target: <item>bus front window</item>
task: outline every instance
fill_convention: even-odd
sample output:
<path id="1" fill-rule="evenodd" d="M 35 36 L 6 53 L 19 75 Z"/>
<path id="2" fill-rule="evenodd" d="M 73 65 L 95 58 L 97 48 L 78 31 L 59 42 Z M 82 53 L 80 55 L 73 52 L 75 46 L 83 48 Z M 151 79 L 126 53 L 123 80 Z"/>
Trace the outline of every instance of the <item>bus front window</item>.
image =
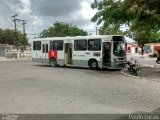
<path id="1" fill-rule="evenodd" d="M 113 54 L 118 57 L 122 57 L 125 56 L 125 42 L 123 41 L 114 41 L 113 44 Z"/>

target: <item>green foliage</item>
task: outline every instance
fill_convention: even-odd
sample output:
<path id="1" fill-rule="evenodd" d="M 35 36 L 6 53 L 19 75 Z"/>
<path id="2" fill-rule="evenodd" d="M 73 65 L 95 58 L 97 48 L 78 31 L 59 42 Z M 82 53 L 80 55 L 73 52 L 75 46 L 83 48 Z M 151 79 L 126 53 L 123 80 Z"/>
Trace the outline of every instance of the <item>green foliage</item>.
<path id="1" fill-rule="evenodd" d="M 160 0 L 105 0 L 101 1 L 95 0 L 95 2 L 91 4 L 91 7 L 94 9 L 98 9 L 98 11 L 91 20 L 91 21 L 96 22 L 99 24 L 103 22 L 103 32 L 109 29 L 110 33 L 119 33 L 120 26 L 126 24 L 124 25 L 128 25 L 130 27 L 130 31 L 127 33 L 133 33 L 134 37 L 134 39 L 139 45 L 139 46 L 143 48 L 144 44 L 150 42 L 158 42 L 159 40 L 158 36 L 154 36 L 153 38 L 153 33 L 157 35 L 159 30 L 160 32 Z"/>
<path id="2" fill-rule="evenodd" d="M 52 25 L 54 26 L 50 26 L 46 31 L 46 29 L 41 32 L 39 36 L 42 38 L 45 37 L 58 37 L 73 36 L 82 36 L 87 35 L 87 32 L 82 30 L 83 29 L 80 29 L 75 26 L 74 26 L 71 24 L 59 22 L 57 22 Z"/>
<path id="3" fill-rule="evenodd" d="M 127 31 L 123 32 L 122 31 L 118 29 L 117 31 L 115 28 L 115 26 L 111 25 L 106 28 L 107 27 L 101 27 L 99 30 L 99 34 L 102 35 L 111 35 L 115 34 L 120 35 L 124 35 L 128 32 Z"/>
<path id="4" fill-rule="evenodd" d="M 142 28 L 140 27 L 143 26 L 143 29 L 150 31 L 150 30 L 155 31 L 159 31 L 160 29 L 160 0 L 109 0 L 99 1 L 95 0 L 95 2 L 90 6 L 94 9 L 98 9 L 98 11 L 94 16 L 92 19 L 93 22 L 97 22 L 97 24 L 99 24 L 103 21 L 104 22 L 103 26 L 106 27 L 112 25 L 117 27 L 114 29 L 118 30 L 121 25 L 124 24 L 125 24 L 131 27 L 131 30 L 134 30 L 138 28 Z"/>
<path id="5" fill-rule="evenodd" d="M 149 38 L 149 42 L 152 43 L 160 43 L 160 33 L 152 33 Z"/>
<path id="6" fill-rule="evenodd" d="M 16 45 L 17 41 L 16 40 L 15 34 L 15 30 L 9 29 L 4 29 L 4 30 L 0 28 L 0 44 L 3 44 Z M 25 36 L 26 37 L 25 40 L 23 34 L 19 31 L 17 31 L 17 34 L 19 42 L 20 45 L 24 45 L 28 44 L 28 38 Z"/>

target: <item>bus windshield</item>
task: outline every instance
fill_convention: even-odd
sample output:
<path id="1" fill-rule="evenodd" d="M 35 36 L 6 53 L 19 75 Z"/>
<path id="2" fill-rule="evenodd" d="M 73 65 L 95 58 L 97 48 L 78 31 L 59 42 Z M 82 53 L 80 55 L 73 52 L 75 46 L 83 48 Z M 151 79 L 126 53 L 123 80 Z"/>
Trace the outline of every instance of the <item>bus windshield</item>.
<path id="1" fill-rule="evenodd" d="M 118 57 L 122 57 L 125 56 L 125 42 L 123 41 L 114 41 L 113 44 L 113 54 Z"/>

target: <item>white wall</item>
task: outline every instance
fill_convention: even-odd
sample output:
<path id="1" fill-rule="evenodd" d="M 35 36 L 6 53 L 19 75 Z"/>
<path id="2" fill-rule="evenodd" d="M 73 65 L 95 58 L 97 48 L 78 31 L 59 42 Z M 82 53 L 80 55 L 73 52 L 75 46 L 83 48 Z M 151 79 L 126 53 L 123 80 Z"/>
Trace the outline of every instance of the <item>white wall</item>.
<path id="1" fill-rule="evenodd" d="M 135 52 L 135 47 L 131 47 L 131 53 L 134 54 Z"/>

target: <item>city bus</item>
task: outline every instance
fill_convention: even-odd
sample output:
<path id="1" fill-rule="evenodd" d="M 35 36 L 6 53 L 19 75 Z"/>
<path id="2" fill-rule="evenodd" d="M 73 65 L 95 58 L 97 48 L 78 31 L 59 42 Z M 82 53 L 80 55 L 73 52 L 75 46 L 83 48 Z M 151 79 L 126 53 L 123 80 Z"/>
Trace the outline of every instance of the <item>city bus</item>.
<path id="1" fill-rule="evenodd" d="M 42 63 L 46 63 L 50 64 L 50 66 L 54 67 L 59 66 L 80 67 L 85 67 L 93 69 L 101 68 L 100 69 L 106 68 L 111 69 L 120 69 L 124 67 L 125 67 L 126 60 L 125 41 L 123 36 L 117 35 L 93 35 L 91 36 L 86 36 L 66 37 L 58 37 L 42 38 L 34 39 L 32 42 L 32 60 L 36 62 Z"/>

